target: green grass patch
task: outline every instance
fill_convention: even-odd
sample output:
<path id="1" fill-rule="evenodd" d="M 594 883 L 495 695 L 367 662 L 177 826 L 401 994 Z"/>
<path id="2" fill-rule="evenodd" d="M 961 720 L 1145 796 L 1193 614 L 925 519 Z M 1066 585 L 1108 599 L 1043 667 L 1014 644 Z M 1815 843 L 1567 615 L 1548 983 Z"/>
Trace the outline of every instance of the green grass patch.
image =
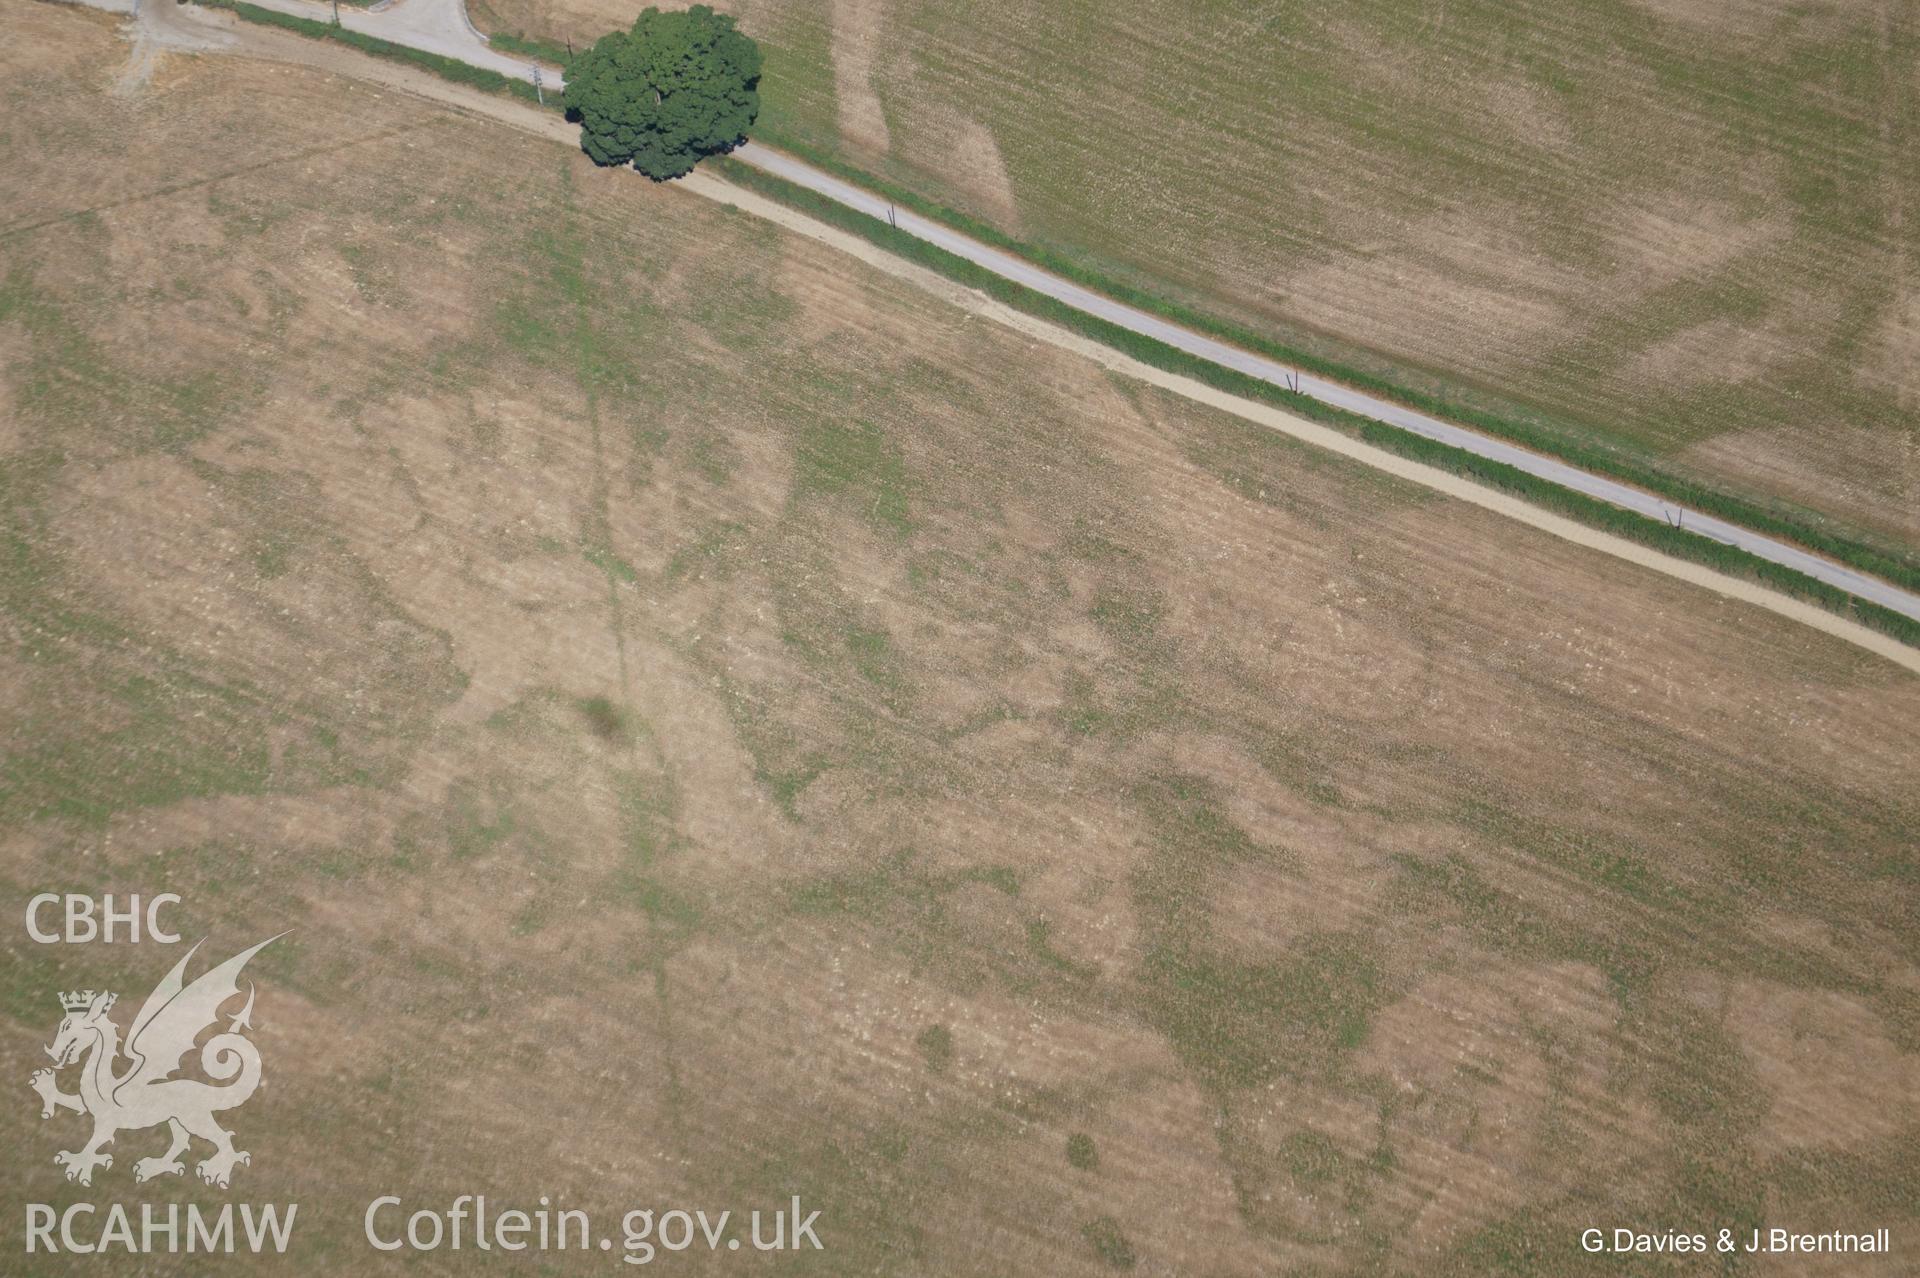
<path id="1" fill-rule="evenodd" d="M 791 893 L 790 908 L 798 915 L 821 917 L 843 915 L 869 918 L 894 901 L 906 902 L 925 915 L 938 914 L 941 899 L 958 888 L 977 883 L 989 886 L 1009 897 L 1019 897 L 1020 885 L 1016 872 L 1007 865 L 991 863 L 945 872 L 933 872 L 917 866 L 912 848 L 891 853 L 871 868 L 824 875 L 802 884 Z"/>
<path id="2" fill-rule="evenodd" d="M 1096 591 L 1090 612 L 1091 620 L 1122 649 L 1138 648 L 1151 642 L 1155 638 L 1165 607 L 1153 592 L 1103 587 Z"/>
<path id="3" fill-rule="evenodd" d="M 605 697 L 598 696 L 576 700 L 576 707 L 591 733 L 604 741 L 623 744 L 631 741 L 633 733 L 630 717 L 625 709 Z"/>
<path id="4" fill-rule="evenodd" d="M 954 1055 L 954 1040 L 951 1030 L 943 1024 L 934 1024 L 924 1028 L 916 1038 L 915 1043 L 929 1072 L 943 1073 L 950 1069 Z"/>
<path id="5" fill-rule="evenodd" d="M 842 425 L 830 422 L 810 422 L 800 434 L 796 448 L 795 494 L 846 500 L 850 509 L 876 528 L 899 537 L 906 537 L 914 528 L 909 505 L 911 484 L 900 449 L 872 422 L 858 421 Z"/>
<path id="6" fill-rule="evenodd" d="M 520 33 L 488 32 L 487 39 L 489 46 L 498 51 L 517 54 L 535 60 L 544 60 L 564 69 L 574 56 L 574 51 L 565 43 L 544 38 L 530 37 Z"/>
<path id="7" fill-rule="evenodd" d="M 635 584 L 638 580 L 638 573 L 631 563 L 611 551 L 597 548 L 587 548 L 582 553 L 587 560 L 611 578 L 629 584 Z"/>
<path id="8" fill-rule="evenodd" d="M 1333 1181 L 1342 1169 L 1345 1160 L 1335 1143 L 1323 1133 L 1304 1128 L 1289 1135 L 1282 1145 L 1282 1155 L 1289 1174 L 1297 1184 L 1313 1187 L 1323 1186 Z"/>
<path id="9" fill-rule="evenodd" d="M 1137 1255 L 1116 1219 L 1103 1215 L 1087 1223 L 1082 1230 L 1082 1234 L 1098 1259 L 1109 1268 L 1128 1272 L 1137 1266 Z"/>
<path id="10" fill-rule="evenodd" d="M 1248 962 L 1177 945 L 1157 946 L 1142 965 L 1147 1015 L 1197 1077 L 1220 1089 L 1257 1086 L 1281 1075 L 1318 1077 L 1364 1041 L 1373 1013 L 1389 1000 L 1383 973 L 1362 940 L 1325 932 L 1305 938 L 1280 962 Z"/>
<path id="11" fill-rule="evenodd" d="M 515 833 L 519 822 L 504 788 L 498 783 L 484 787 L 471 780 L 463 779 L 453 783 L 448 793 L 446 826 L 449 851 L 456 860 L 471 860 L 482 856 L 499 846 Z"/>

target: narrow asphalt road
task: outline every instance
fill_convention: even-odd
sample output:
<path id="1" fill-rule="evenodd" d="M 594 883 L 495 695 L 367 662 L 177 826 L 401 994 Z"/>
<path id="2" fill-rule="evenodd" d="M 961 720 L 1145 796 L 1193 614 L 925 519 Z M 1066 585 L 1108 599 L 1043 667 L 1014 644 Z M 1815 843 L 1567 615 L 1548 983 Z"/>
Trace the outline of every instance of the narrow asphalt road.
<path id="1" fill-rule="evenodd" d="M 1087 313 L 1225 367 L 1495 461 L 1647 517 L 1680 523 L 1684 528 L 1789 568 L 1920 621 L 1920 595 L 1783 541 L 1661 499 L 1649 493 L 1349 387 L 1308 374 L 1180 326 L 1053 275 L 1031 263 L 911 213 L 895 209 L 883 199 L 763 145 L 750 143 L 733 153 L 736 159 L 878 219 L 891 219 L 898 228 L 1002 276 Z M 378 11 L 341 9 L 341 21 L 349 29 L 450 57 L 530 81 L 536 76 L 533 62 L 496 53 L 468 19 L 463 0 L 396 0 Z M 322 20 L 330 15 L 330 7 L 315 0 L 251 0 L 274 10 Z M 558 70 L 542 67 L 540 82 L 556 92 L 565 84 Z M 170 5 L 174 0 L 138 0 L 144 9 Z"/>
<path id="2" fill-rule="evenodd" d="M 545 63 L 496 51 L 470 21 L 463 0 L 395 0 L 365 9 L 343 5 L 338 11 L 343 28 L 469 63 L 520 80 L 534 82 L 537 65 L 542 86 L 557 92 L 565 86 L 559 70 Z M 248 0 L 259 7 L 299 17 L 327 21 L 334 13 L 331 4 L 308 0 Z M 144 3 L 163 3 L 167 0 L 140 0 Z"/>

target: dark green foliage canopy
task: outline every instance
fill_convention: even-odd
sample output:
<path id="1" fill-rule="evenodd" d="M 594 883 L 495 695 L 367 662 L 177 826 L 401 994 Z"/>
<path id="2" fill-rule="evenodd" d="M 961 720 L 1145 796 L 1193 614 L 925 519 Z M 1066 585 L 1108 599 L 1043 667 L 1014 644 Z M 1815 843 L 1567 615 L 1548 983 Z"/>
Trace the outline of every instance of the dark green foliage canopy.
<path id="1" fill-rule="evenodd" d="M 614 165 L 630 163 L 658 181 L 689 173 L 703 156 L 726 151 L 743 140 L 759 109 L 757 86 L 763 58 L 754 40 L 735 29 L 734 19 L 701 4 L 683 11 L 666 12 L 650 7 L 639 15 L 630 32 L 605 35 L 568 66 L 564 102 L 569 118 L 582 124 L 582 147 L 597 164 Z"/>

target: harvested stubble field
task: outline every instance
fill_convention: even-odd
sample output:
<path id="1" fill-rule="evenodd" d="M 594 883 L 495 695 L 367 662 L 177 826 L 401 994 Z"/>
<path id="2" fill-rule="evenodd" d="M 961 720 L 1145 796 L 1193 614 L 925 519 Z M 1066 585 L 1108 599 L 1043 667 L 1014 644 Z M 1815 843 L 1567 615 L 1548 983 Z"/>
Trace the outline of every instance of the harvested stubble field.
<path id="1" fill-rule="evenodd" d="M 232 1197 L 300 1204 L 299 1272 L 368 1273 L 359 1212 L 381 1192 L 439 1205 L 466 1191 L 525 1206 L 547 1193 L 611 1219 L 632 1205 L 753 1208 L 805 1196 L 828 1248 L 784 1260 L 811 1273 L 1400 1273 L 1610 1273 L 1577 1250 L 1587 1224 L 1916 1228 L 1920 1037 L 1914 848 L 1920 681 L 1832 640 L 1293 446 L 1024 340 L 802 239 L 479 120 L 314 72 L 231 59 L 161 56 L 144 87 L 117 80 L 129 50 L 104 19 L 8 0 L 0 144 L 1 876 L 11 908 L 40 889 L 180 892 L 183 929 L 224 953 L 291 925 L 257 963 L 268 1087 L 233 1120 L 254 1155 Z M 150 947 L 36 947 L 8 928 L 0 1035 L 23 1085 L 70 986 L 143 994 L 159 973 Z M 90 1191 L 58 1179 L 77 1119 L 42 1125 L 25 1089 L 0 1112 L 6 1202 L 224 1196 L 123 1181 L 143 1134 Z M 546 1255 L 549 1272 L 607 1271 L 599 1253 Z M 414 1272 L 477 1272 L 472 1253 L 439 1252 Z M 690 1252 L 675 1270 L 746 1266 Z"/>
<path id="2" fill-rule="evenodd" d="M 766 126 L 1127 283 L 1399 383 L 1653 461 L 1669 473 L 1808 511 L 1896 548 L 1920 547 L 1920 294 L 1914 286 L 1920 19 L 1902 0 L 1477 0 L 1167 4 L 1152 0 L 733 0 L 744 27 L 768 46 Z M 631 20 L 643 0 L 473 0 L 483 27 L 579 43 Z"/>

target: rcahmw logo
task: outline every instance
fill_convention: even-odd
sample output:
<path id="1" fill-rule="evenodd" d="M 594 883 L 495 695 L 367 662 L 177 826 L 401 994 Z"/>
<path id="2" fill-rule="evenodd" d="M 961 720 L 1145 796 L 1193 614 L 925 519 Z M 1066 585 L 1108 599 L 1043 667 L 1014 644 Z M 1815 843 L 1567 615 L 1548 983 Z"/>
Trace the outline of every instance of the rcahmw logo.
<path id="1" fill-rule="evenodd" d="M 195 1168 L 199 1180 L 225 1190 L 239 1167 L 252 1161 L 214 1116 L 239 1108 L 261 1087 L 261 1057 L 246 1032 L 251 1030 L 256 992 L 249 981 L 243 1006 L 223 1018 L 222 1009 L 241 995 L 239 977 L 248 962 L 278 936 L 252 946 L 188 983 L 183 978 L 198 944 L 155 986 L 123 1034 L 111 1016 L 118 997 L 110 992 L 87 990 L 60 994 L 64 1016 L 47 1053 L 54 1065 L 34 1072 L 29 1083 L 41 1100 L 43 1120 L 66 1110 L 92 1118 L 93 1132 L 82 1146 L 53 1155 L 68 1181 L 91 1186 L 96 1170 L 111 1170 L 115 1159 L 105 1150 L 120 1134 L 165 1126 L 171 1140 L 163 1152 L 134 1161 L 133 1181 L 182 1174 L 196 1139 L 213 1149 Z M 110 1249 L 231 1251 L 236 1241 L 252 1250 L 284 1249 L 298 1207 L 256 1209 L 241 1204 L 242 1232 L 235 1235 L 233 1203 L 211 1212 L 189 1203 L 183 1212 L 143 1204 L 138 1228 L 124 1206 L 80 1203 L 58 1213 L 46 1204 L 28 1204 L 27 1248 L 84 1252 Z M 198 1052 L 199 1070 L 211 1081 L 178 1076 L 204 1031 L 215 1030 Z M 60 1071 L 77 1068 L 76 1090 L 61 1090 Z"/>

